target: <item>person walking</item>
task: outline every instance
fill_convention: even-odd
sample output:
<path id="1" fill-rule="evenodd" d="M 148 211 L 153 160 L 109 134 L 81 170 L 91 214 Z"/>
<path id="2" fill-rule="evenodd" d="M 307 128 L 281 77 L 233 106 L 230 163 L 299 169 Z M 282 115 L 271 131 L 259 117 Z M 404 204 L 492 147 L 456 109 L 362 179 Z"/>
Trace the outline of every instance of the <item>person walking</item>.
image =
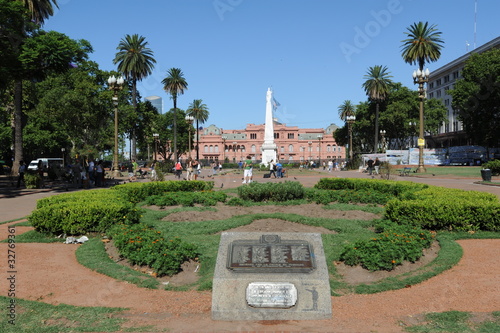
<path id="1" fill-rule="evenodd" d="M 243 184 L 252 182 L 253 174 L 253 167 L 251 157 L 252 156 L 248 155 L 243 165 L 244 171 L 244 177 Z"/>
<path id="2" fill-rule="evenodd" d="M 378 157 L 377 157 L 374 163 L 375 174 L 379 175 L 379 170 L 381 163 Z"/>
<path id="3" fill-rule="evenodd" d="M 367 162 L 367 170 L 370 176 L 371 174 L 372 176 L 373 170 L 374 161 L 370 158 Z"/>
<path id="4" fill-rule="evenodd" d="M 275 165 L 274 160 L 271 160 L 269 164 L 269 169 L 270 173 L 269 174 L 269 178 L 271 178 L 271 175 L 274 175 L 274 178 L 277 178 L 276 171 L 276 163 Z"/>
<path id="5" fill-rule="evenodd" d="M 26 166 L 24 161 L 22 160 L 21 159 L 19 166 L 18 173 L 17 188 L 19 188 L 21 183 L 22 182 L 24 186 L 25 184 L 24 177 L 26 170 Z"/>
<path id="6" fill-rule="evenodd" d="M 175 175 L 177 179 L 181 179 L 180 178 L 182 174 L 182 166 L 180 160 L 175 164 Z"/>

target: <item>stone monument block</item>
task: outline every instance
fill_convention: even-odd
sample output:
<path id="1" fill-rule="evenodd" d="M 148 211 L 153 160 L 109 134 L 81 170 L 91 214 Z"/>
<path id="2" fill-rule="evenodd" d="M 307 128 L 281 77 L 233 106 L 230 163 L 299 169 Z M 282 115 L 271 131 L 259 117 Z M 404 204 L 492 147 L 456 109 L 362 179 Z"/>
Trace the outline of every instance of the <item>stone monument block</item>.
<path id="1" fill-rule="evenodd" d="M 247 232 L 224 232 L 221 236 L 213 283 L 212 300 L 212 319 L 217 320 L 310 320 L 327 319 L 332 316 L 332 312 L 329 279 L 321 237 L 319 233 L 269 233 Z"/>

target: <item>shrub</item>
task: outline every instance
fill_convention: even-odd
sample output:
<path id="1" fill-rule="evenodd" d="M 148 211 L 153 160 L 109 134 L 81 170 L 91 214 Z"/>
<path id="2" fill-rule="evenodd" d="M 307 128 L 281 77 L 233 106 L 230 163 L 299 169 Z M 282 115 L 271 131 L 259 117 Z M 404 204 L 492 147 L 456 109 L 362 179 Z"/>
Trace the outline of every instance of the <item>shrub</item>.
<path id="1" fill-rule="evenodd" d="M 138 182 L 130 183 L 114 186 L 112 189 L 117 191 L 123 194 L 127 201 L 134 202 L 136 203 L 144 200 L 148 197 L 154 195 L 161 195 L 168 192 L 191 192 L 212 190 L 214 185 L 214 181 L 155 181 L 153 182 L 148 182 L 144 183 Z"/>
<path id="2" fill-rule="evenodd" d="M 490 169 L 493 175 L 497 176 L 500 175 L 500 160 L 492 160 L 494 161 L 490 161 L 482 165 L 483 168 L 486 169 Z"/>
<path id="3" fill-rule="evenodd" d="M 390 194 L 397 197 L 401 196 L 429 187 L 428 185 L 415 183 L 407 181 L 376 180 L 374 179 L 360 179 L 338 178 L 323 178 L 313 187 L 317 189 L 334 190 L 343 190 L 347 189 L 354 190 L 376 191 L 382 193 Z"/>
<path id="4" fill-rule="evenodd" d="M 339 259 L 348 265 L 353 266 L 360 264 L 363 268 L 373 271 L 380 270 L 390 270 L 406 261 L 414 262 L 422 256 L 424 248 L 429 248 L 435 236 L 430 232 L 414 226 L 402 225 L 398 225 L 387 221 L 377 227 L 380 233 L 370 240 L 361 240 L 349 245 L 345 246 Z"/>
<path id="5" fill-rule="evenodd" d="M 500 204 L 496 196 L 492 194 L 474 191 L 467 191 L 456 189 L 449 189 L 436 187 L 432 187 L 414 193 L 414 200 L 401 200 L 397 199 L 389 201 L 386 206 L 385 218 L 389 219 L 400 224 L 407 224 L 416 225 L 427 229 L 469 231 L 483 230 L 488 231 L 500 231 Z"/>
<path id="6" fill-rule="evenodd" d="M 187 243 L 176 237 L 169 237 L 165 236 L 160 232 L 142 223 L 134 225 L 117 225 L 109 231 L 108 235 L 114 240 L 114 244 L 117 248 L 122 256 L 129 260 L 131 264 L 144 265 L 151 267 L 158 276 L 172 275 L 180 271 L 182 263 L 190 259 L 194 259 L 199 255 L 195 245 Z"/>
<path id="7" fill-rule="evenodd" d="M 229 199 L 226 204 L 230 206 L 247 206 L 248 204 L 247 202 L 242 199 L 238 197 L 234 197 L 230 199 Z"/>
<path id="8" fill-rule="evenodd" d="M 256 202 L 269 201 L 273 201 L 280 202 L 304 198 L 305 192 L 303 185 L 298 182 L 286 181 L 282 183 L 258 183 L 254 182 L 247 185 L 238 187 L 238 195 L 244 200 L 248 200 Z"/>
<path id="9" fill-rule="evenodd" d="M 27 189 L 31 189 L 40 188 L 41 180 L 40 176 L 39 175 L 34 173 L 26 172 L 24 176 L 24 182 Z"/>
<path id="10" fill-rule="evenodd" d="M 28 217 L 29 221 L 37 231 L 50 234 L 57 234 L 78 235 L 90 232 L 105 232 L 112 226 L 117 223 L 126 223 L 131 224 L 139 222 L 141 211 L 136 208 L 133 204 L 121 202 L 108 202 L 88 201 L 86 202 L 76 202 L 56 204 L 50 206 L 37 209 Z"/>

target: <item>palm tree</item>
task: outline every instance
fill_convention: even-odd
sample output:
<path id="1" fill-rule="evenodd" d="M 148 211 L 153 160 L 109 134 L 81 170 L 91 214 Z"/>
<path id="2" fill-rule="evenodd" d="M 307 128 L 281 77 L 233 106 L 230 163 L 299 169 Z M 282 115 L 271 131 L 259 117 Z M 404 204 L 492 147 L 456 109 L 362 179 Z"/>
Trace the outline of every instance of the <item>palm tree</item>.
<path id="1" fill-rule="evenodd" d="M 19 162 L 24 159 L 23 155 L 23 123 L 22 119 L 23 115 L 22 107 L 23 99 L 22 95 L 23 89 L 22 82 L 23 78 L 21 73 L 21 76 L 16 77 L 14 81 L 14 160 L 14 164 L 12 170 L 13 174 L 17 172 L 19 166 Z M 21 2 L 23 6 L 27 9 L 29 16 L 29 20 L 37 24 L 42 25 L 46 19 L 53 15 L 54 11 L 53 4 L 57 9 L 58 7 L 56 0 L 12 0 Z M 22 36 L 10 36 L 15 38 L 10 39 L 14 50 L 20 51 L 19 50 L 24 39 L 27 38 L 27 34 L 23 32 Z M 23 30 L 26 30 L 26 24 L 24 24 Z"/>
<path id="2" fill-rule="evenodd" d="M 189 106 L 187 110 L 187 114 L 194 117 L 196 121 L 196 142 L 197 140 L 196 147 L 196 158 L 199 162 L 199 122 L 202 123 L 207 122 L 209 114 L 207 105 L 202 103 L 202 99 L 195 99 Z"/>
<path id="3" fill-rule="evenodd" d="M 182 95 L 187 88 L 188 85 L 184 77 L 182 70 L 178 68 L 172 68 L 167 72 L 168 76 L 163 79 L 162 82 L 165 91 L 170 94 L 173 101 L 174 110 L 173 121 L 173 136 L 174 158 L 176 162 L 178 160 L 177 145 L 177 125 L 176 121 L 177 101 L 177 96 Z"/>
<path id="4" fill-rule="evenodd" d="M 418 64 L 419 70 L 415 73 L 414 82 L 419 84 L 420 105 L 419 109 L 419 141 L 424 139 L 424 112 L 423 108 L 424 96 L 424 82 L 428 81 L 428 77 L 424 80 L 422 76 L 415 81 L 417 73 L 423 73 L 425 62 L 433 62 L 438 60 L 441 54 L 441 49 L 444 42 L 441 38 L 441 32 L 437 31 L 436 25 L 428 26 L 428 22 L 418 22 L 409 27 L 405 33 L 408 38 L 402 41 L 403 45 L 402 57 L 405 62 L 411 64 Z M 423 153 L 423 145 L 419 144 L 419 165 L 416 172 L 425 172 Z"/>
<path id="5" fill-rule="evenodd" d="M 390 80 L 391 76 L 386 66 L 376 65 L 368 69 L 367 74 L 363 77 L 367 80 L 362 85 L 368 97 L 371 101 L 376 103 L 375 124 L 374 147 L 374 152 L 377 152 L 379 129 L 378 131 L 379 104 L 384 101 L 387 97 L 392 81 Z"/>
<path id="6" fill-rule="evenodd" d="M 441 32 L 437 31 L 436 25 L 428 26 L 428 22 L 418 22 L 410 26 L 405 33 L 409 37 L 403 41 L 403 49 L 402 56 L 405 62 L 411 64 L 418 64 L 420 71 L 424 69 L 425 62 L 436 62 L 440 57 L 444 41 L 441 38 Z"/>
<path id="7" fill-rule="evenodd" d="M 153 51 L 147 47 L 148 42 L 146 42 L 144 37 L 137 34 L 131 35 L 127 35 L 120 42 L 117 48 L 118 51 L 113 61 L 114 64 L 118 64 L 118 70 L 124 75 L 126 79 L 132 81 L 132 102 L 134 110 L 137 114 L 137 81 L 140 81 L 152 73 L 156 61 L 153 57 Z M 132 129 L 131 142 L 131 148 L 132 154 L 131 159 L 136 159 L 136 140 L 135 125 Z"/>
<path id="8" fill-rule="evenodd" d="M 340 119 L 345 122 L 347 118 L 347 116 L 354 115 L 355 113 L 355 107 L 350 100 L 345 100 L 342 105 L 339 106 L 338 109 Z"/>

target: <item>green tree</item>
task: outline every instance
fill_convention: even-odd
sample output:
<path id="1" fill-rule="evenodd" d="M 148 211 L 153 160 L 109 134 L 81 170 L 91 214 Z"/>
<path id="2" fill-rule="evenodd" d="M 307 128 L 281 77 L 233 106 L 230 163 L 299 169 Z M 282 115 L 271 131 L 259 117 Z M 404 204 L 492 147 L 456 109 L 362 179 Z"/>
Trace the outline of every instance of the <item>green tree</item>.
<path id="1" fill-rule="evenodd" d="M 350 100 L 345 100 L 342 105 L 341 104 L 338 108 L 338 113 L 341 120 L 345 122 L 347 118 L 347 116 L 354 115 L 355 113 L 355 107 Z"/>
<path id="2" fill-rule="evenodd" d="M 183 94 L 185 89 L 187 91 L 188 84 L 185 79 L 182 70 L 178 68 L 171 68 L 168 72 L 166 77 L 161 81 L 164 86 L 164 90 L 169 94 L 170 94 L 173 101 L 173 142 L 174 160 L 177 161 L 178 159 L 177 150 L 177 115 L 176 117 L 177 109 L 177 97 Z"/>
<path id="3" fill-rule="evenodd" d="M 209 114 L 207 105 L 203 103 L 201 99 L 195 99 L 189 106 L 187 110 L 187 114 L 194 117 L 196 121 L 196 159 L 199 160 L 199 123 L 204 123 L 208 120 Z"/>
<path id="4" fill-rule="evenodd" d="M 386 66 L 376 65 L 368 69 L 367 73 L 364 77 L 366 81 L 362 85 L 370 101 L 375 103 L 376 107 L 375 111 L 374 148 L 374 152 L 376 152 L 378 148 L 378 144 L 379 128 L 378 124 L 379 116 L 379 107 L 380 103 L 384 102 L 387 97 L 392 81 L 390 80 L 391 76 Z"/>
<path id="5" fill-rule="evenodd" d="M 479 54 L 474 54 L 468 59 L 462 72 L 462 78 L 455 83 L 454 89 L 447 91 L 453 98 L 452 104 L 453 108 L 458 111 L 458 116 L 464 127 L 464 131 L 471 140 L 473 144 L 482 145 L 488 147 L 500 147 L 500 49 L 495 49 Z"/>
<path id="6" fill-rule="evenodd" d="M 153 130 L 160 135 L 159 136 L 158 152 L 166 162 L 174 156 L 178 156 L 188 150 L 189 130 L 190 125 L 185 121 L 186 112 L 180 108 L 176 110 L 173 108 L 164 114 L 158 114 Z M 176 122 L 178 126 L 179 134 L 178 132 L 179 140 L 176 152 L 172 143 L 173 142 L 174 132 L 172 124 L 174 123 L 173 117 L 176 117 Z"/>
<path id="7" fill-rule="evenodd" d="M 11 50 L 16 57 L 22 52 L 21 48 L 25 40 L 30 37 L 28 33 L 33 27 L 33 23 L 39 25 L 43 25 L 44 21 L 53 14 L 54 10 L 53 5 L 57 7 L 56 0 L 10 0 L 20 2 L 25 10 L 21 28 L 16 31 L 12 30 L 8 37 Z M 14 83 L 13 93 L 14 115 L 14 161 L 13 172 L 18 169 L 19 162 L 24 159 L 23 146 L 23 98 L 22 94 L 23 88 L 23 79 L 29 79 L 29 72 L 23 71 L 23 63 L 18 59 L 13 64 L 15 67 L 12 79 Z"/>
<path id="8" fill-rule="evenodd" d="M 127 34 L 120 42 L 117 48 L 118 51 L 113 61 L 114 64 L 118 64 L 118 70 L 124 75 L 126 79 L 130 80 L 132 84 L 132 102 L 134 110 L 137 114 L 137 82 L 142 80 L 152 73 L 156 61 L 153 56 L 153 51 L 147 47 L 148 43 L 143 36 L 139 36 L 138 34 L 130 35 Z M 131 131 L 131 143 L 132 159 L 136 159 L 136 130 L 137 124 L 134 125 Z"/>
<path id="9" fill-rule="evenodd" d="M 36 84 L 37 106 L 26 112 L 30 120 L 25 130 L 27 150 L 36 155 L 49 154 L 56 157 L 60 154 L 61 148 L 65 148 L 69 155 L 77 155 L 101 154 L 105 151 L 114 149 L 114 137 L 113 108 L 111 96 L 112 92 L 105 88 L 106 81 L 109 73 L 99 69 L 95 62 L 85 61 L 74 68 L 60 74 L 53 74 L 40 83 Z M 120 98 L 125 99 L 126 92 L 120 94 Z M 118 132 L 124 133 L 123 126 Z"/>

